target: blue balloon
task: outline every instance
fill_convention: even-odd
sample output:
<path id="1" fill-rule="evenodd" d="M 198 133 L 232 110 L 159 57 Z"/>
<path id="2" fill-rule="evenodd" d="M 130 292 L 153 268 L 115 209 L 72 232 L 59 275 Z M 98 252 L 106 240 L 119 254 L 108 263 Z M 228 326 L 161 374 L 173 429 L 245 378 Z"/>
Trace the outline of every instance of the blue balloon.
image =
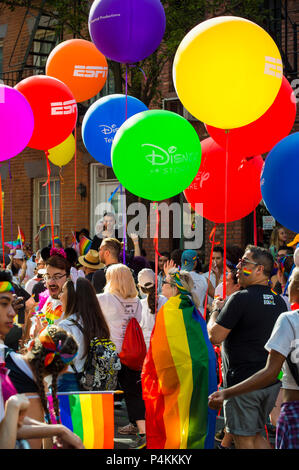
<path id="1" fill-rule="evenodd" d="M 280 141 L 270 152 L 267 157 L 264 166 L 261 176 L 261 190 L 264 202 L 271 215 L 281 224 L 290 230 L 299 233 L 299 215 L 298 192 L 299 158 L 299 132 L 288 136 Z"/>
<path id="2" fill-rule="evenodd" d="M 126 120 L 126 95 L 114 94 L 101 98 L 91 105 L 84 117 L 82 124 L 82 136 L 84 144 L 88 152 L 99 162 L 107 166 L 112 167 L 111 158 L 111 148 L 115 134 L 119 128 Z M 145 104 L 136 98 L 129 96 L 127 98 L 127 119 L 136 114 L 148 110 Z"/>

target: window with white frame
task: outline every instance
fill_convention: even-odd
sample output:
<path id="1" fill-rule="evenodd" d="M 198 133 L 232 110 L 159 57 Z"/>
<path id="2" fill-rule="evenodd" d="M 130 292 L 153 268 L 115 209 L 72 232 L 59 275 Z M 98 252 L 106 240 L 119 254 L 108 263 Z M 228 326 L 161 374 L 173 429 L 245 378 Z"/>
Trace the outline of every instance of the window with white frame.
<path id="1" fill-rule="evenodd" d="M 48 185 L 45 185 L 45 178 L 34 179 L 34 197 L 33 212 L 34 216 L 33 225 L 34 229 L 33 234 L 34 237 L 39 231 L 42 224 L 46 225 L 46 228 L 39 233 L 39 246 L 42 248 L 51 243 L 51 222 L 49 198 L 49 190 Z M 59 178 L 51 178 L 50 183 L 52 205 L 53 211 L 54 235 L 60 237 L 60 182 Z"/>

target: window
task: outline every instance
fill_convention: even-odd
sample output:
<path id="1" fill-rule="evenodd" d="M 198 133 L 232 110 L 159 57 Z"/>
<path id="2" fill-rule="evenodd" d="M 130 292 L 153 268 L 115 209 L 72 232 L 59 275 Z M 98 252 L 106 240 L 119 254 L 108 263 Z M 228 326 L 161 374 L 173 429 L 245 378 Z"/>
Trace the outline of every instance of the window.
<path id="1" fill-rule="evenodd" d="M 40 232 L 39 245 L 41 248 L 47 246 L 51 241 L 51 221 L 49 203 L 48 185 L 44 186 L 45 182 L 45 178 L 34 180 L 34 203 L 33 212 L 34 216 L 33 225 L 33 237 L 37 234 L 41 225 L 46 224 L 46 229 Z M 53 211 L 54 231 L 54 235 L 60 236 L 60 185 L 60 180 L 57 178 L 51 178 L 50 185 Z"/>

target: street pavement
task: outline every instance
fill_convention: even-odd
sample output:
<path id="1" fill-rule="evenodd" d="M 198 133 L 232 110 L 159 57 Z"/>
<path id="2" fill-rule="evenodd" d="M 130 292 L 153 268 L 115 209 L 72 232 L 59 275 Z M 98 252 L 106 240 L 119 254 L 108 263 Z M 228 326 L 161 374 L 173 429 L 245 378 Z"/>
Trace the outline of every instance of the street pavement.
<path id="1" fill-rule="evenodd" d="M 114 414 L 114 424 L 115 428 L 114 441 L 114 449 L 127 449 L 132 450 L 129 445 L 134 441 L 135 437 L 132 435 L 122 435 L 118 433 L 118 428 L 127 425 L 129 421 L 124 400 L 121 400 L 119 405 L 115 403 Z M 216 424 L 216 432 L 220 431 L 224 426 L 224 422 L 222 413 L 217 417 Z M 269 433 L 269 439 L 270 443 L 274 446 L 275 440 Z M 214 448 L 218 449 L 219 442 L 215 440 Z M 264 436 L 266 435 L 264 432 Z"/>

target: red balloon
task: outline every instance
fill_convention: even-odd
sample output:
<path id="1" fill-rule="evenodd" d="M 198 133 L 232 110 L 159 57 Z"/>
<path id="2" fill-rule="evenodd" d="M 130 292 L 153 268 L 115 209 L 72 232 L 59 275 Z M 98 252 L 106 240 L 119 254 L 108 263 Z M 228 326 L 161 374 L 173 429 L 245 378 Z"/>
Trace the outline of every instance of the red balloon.
<path id="1" fill-rule="evenodd" d="M 270 151 L 278 142 L 289 134 L 294 124 L 296 116 L 296 100 L 292 88 L 287 79 L 283 77 L 282 83 L 276 99 L 270 108 L 257 120 L 245 126 L 229 130 L 228 141 L 229 150 L 233 152 L 238 152 L 245 156 L 252 156 L 262 154 Z M 225 149 L 226 143 L 226 131 L 206 124 L 207 130 L 212 138 L 221 146 Z"/>
<path id="2" fill-rule="evenodd" d="M 28 101 L 33 111 L 35 124 L 33 133 L 31 139 L 28 144 L 29 147 L 45 151 L 50 149 L 63 142 L 71 133 L 75 126 L 77 118 L 77 106 L 76 101 L 71 91 L 64 83 L 57 79 L 49 76 L 38 75 L 32 76 L 19 82 L 15 87 L 18 91 L 22 93 Z"/>
<path id="3" fill-rule="evenodd" d="M 211 137 L 201 142 L 202 148 L 202 158 L 199 170 L 195 178 L 191 184 L 184 192 L 186 199 L 196 211 L 205 218 L 216 223 L 225 223 L 225 177 L 226 155 L 225 150 L 216 143 Z M 261 156 L 257 156 L 242 160 L 242 157 L 238 157 L 228 158 L 227 187 L 227 222 L 230 222 L 241 219 L 253 211 L 260 202 L 262 198 L 260 186 L 260 177 L 264 161 Z M 197 202 L 202 204 L 198 207 L 194 206 Z"/>

